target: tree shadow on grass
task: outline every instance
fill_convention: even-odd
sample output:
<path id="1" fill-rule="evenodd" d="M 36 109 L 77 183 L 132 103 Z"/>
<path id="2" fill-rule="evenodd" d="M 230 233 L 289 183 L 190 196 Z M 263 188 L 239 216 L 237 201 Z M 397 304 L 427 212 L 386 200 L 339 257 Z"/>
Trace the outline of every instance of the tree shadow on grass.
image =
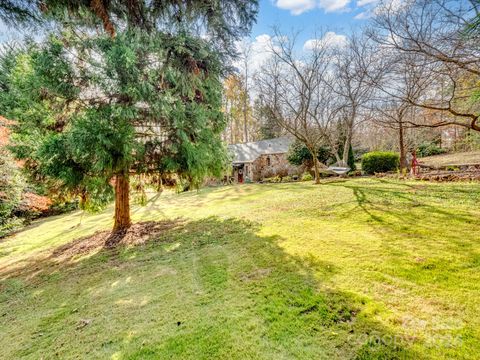
<path id="1" fill-rule="evenodd" d="M 457 209 L 455 199 L 441 203 L 446 194 L 436 188 L 413 187 L 415 192 L 409 192 L 410 186 L 405 186 L 406 190 L 401 190 L 375 185 L 349 183 L 335 186 L 341 186 L 352 191 L 355 201 L 355 206 L 338 210 L 338 216 L 347 220 L 355 218 L 356 222 L 363 220 L 382 241 L 382 248 L 384 265 L 389 268 L 383 270 L 384 273 L 422 285 L 434 286 L 446 289 L 464 291 L 475 278 L 469 273 L 470 269 L 478 267 L 478 238 L 476 234 L 480 221 L 472 208 L 472 212 L 468 211 L 467 204 Z M 451 197 L 458 195 L 452 190 Z"/>
<path id="2" fill-rule="evenodd" d="M 409 210 L 417 208 L 422 208 L 432 217 L 430 222 L 434 224 L 436 220 L 453 220 L 470 224 L 476 221 L 475 217 L 469 212 L 449 211 L 447 206 L 435 206 L 428 202 L 424 195 L 401 190 L 368 185 L 347 183 L 348 184 L 330 184 L 333 186 L 338 186 L 343 187 L 352 191 L 354 196 L 355 202 L 359 208 L 373 220 L 384 225 L 390 225 L 395 226 L 401 223 L 407 224 L 410 223 L 419 226 L 419 222 L 416 214 Z M 422 189 L 424 185 L 414 185 L 402 184 L 414 191 Z M 382 213 L 391 216 L 395 221 L 388 221 L 384 217 L 377 215 Z M 429 199 L 434 198 L 437 194 L 428 189 Z M 348 216 L 354 213 L 355 208 L 348 211 Z"/>
<path id="3" fill-rule="evenodd" d="M 312 255 L 304 258 L 287 253 L 279 244 L 285 239 L 277 236 L 259 236 L 257 224 L 234 219 L 223 220 L 213 217 L 197 221 L 151 222 L 143 227 L 149 231 L 136 230 L 130 241 L 119 244 L 114 250 L 103 248 L 98 234 L 71 242 L 54 250 L 48 258 L 30 262 L 8 274 L 8 279 L 1 281 L 0 310 L 4 313 L 6 335 L 21 332 L 18 342 L 10 345 L 9 356 L 57 356 L 65 358 L 85 357 L 89 358 L 156 359 L 164 358 L 199 359 L 291 358 L 388 359 L 418 358 L 410 348 L 410 341 L 382 326 L 366 309 L 369 300 L 331 287 L 328 281 L 336 272 L 335 265 Z M 38 299 L 34 311 L 23 306 L 38 291 L 46 294 Z"/>

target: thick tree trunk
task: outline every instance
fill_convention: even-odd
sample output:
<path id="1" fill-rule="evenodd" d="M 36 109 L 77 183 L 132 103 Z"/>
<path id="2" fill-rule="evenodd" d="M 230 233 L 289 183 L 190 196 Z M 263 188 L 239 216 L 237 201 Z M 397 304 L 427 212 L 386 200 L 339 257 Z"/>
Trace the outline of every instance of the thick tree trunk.
<path id="1" fill-rule="evenodd" d="M 129 199 L 129 175 L 127 170 L 125 172 L 117 174 L 115 182 L 115 218 L 113 231 L 115 232 L 127 229 L 131 226 L 130 210 Z"/>
<path id="2" fill-rule="evenodd" d="M 403 123 L 401 120 L 399 123 L 399 142 L 400 162 L 400 171 L 403 172 L 403 171 L 406 167 L 406 154 L 404 140 L 404 134 Z"/>
<path id="3" fill-rule="evenodd" d="M 313 149 L 312 151 L 310 147 L 309 150 L 312 156 L 314 167 L 315 180 L 315 184 L 320 184 L 320 175 L 318 163 L 318 159 L 317 158 L 318 154 Z"/>
<path id="4" fill-rule="evenodd" d="M 320 175 L 319 170 L 318 161 L 315 157 L 314 160 L 314 164 L 315 180 L 315 184 L 320 184 Z"/>
<path id="5" fill-rule="evenodd" d="M 347 135 L 345 140 L 344 147 L 343 151 L 341 164 L 338 164 L 344 167 L 346 167 L 348 164 L 348 160 L 351 142 L 351 133 L 347 131 Z"/>

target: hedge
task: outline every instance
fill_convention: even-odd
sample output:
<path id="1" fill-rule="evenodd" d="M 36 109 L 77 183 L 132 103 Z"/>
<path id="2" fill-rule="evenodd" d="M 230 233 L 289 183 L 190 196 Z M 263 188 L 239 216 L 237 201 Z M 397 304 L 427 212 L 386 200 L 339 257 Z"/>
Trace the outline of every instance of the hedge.
<path id="1" fill-rule="evenodd" d="M 386 172 L 392 171 L 396 171 L 399 167 L 399 154 L 392 152 L 369 152 L 362 157 L 362 169 L 365 173 L 370 174 Z"/>

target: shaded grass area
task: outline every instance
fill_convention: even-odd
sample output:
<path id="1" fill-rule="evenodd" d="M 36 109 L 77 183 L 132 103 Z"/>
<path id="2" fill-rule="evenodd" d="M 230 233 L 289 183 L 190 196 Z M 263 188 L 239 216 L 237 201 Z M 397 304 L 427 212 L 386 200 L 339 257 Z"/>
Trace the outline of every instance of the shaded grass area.
<path id="1" fill-rule="evenodd" d="M 155 231 L 141 241 L 130 241 L 113 250 L 104 248 L 99 236 L 91 238 L 92 232 L 110 227 L 111 212 L 85 217 L 79 226 L 79 213 L 41 222 L 0 244 L 0 346 L 6 359 L 27 358 L 198 359 L 226 358 L 251 359 L 332 359 L 476 358 L 480 348 L 480 323 L 478 318 L 480 287 L 480 220 L 479 216 L 480 184 L 435 184 L 367 180 L 331 181 L 321 186 L 305 184 L 252 185 L 204 190 L 200 192 L 152 198 L 146 207 L 135 209 L 135 219 L 156 222 Z"/>

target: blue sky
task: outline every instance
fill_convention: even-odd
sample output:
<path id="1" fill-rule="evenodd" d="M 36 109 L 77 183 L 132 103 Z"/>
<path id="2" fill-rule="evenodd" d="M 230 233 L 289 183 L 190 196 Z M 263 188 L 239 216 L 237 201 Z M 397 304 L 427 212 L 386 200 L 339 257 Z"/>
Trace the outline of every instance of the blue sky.
<path id="1" fill-rule="evenodd" d="M 282 32 L 289 32 L 293 29 L 300 30 L 304 39 L 310 38 L 317 29 L 322 28 L 325 30 L 333 31 L 338 34 L 348 34 L 355 28 L 360 26 L 365 23 L 365 19 L 378 1 L 372 0 L 260 0 L 260 10 L 256 25 L 252 29 L 252 38 L 262 34 L 271 34 L 271 27 L 275 25 L 281 27 Z"/>
<path id="2" fill-rule="evenodd" d="M 345 42 L 347 37 L 351 32 L 365 24 L 367 20 L 380 0 L 260 0 L 260 9 L 256 23 L 253 28 L 250 36 L 253 50 L 250 65 L 254 72 L 268 57 L 273 33 L 272 26 L 279 27 L 282 34 L 289 36 L 292 32 L 297 33 L 296 48 L 300 51 L 307 49 L 314 44 L 318 37 L 324 36 L 328 37 L 328 42 L 340 44 Z M 400 3 L 404 0 L 381 0 Z"/>

